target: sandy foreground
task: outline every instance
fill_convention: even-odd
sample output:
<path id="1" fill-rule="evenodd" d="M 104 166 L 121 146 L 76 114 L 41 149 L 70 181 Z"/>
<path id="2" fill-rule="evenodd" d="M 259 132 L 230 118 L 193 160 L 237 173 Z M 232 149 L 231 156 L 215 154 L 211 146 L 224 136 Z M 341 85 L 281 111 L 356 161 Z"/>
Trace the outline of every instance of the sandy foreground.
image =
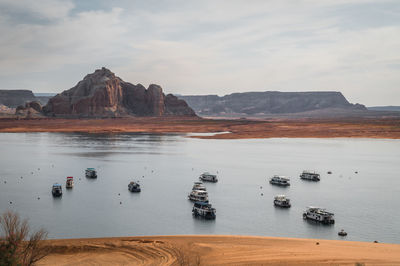
<path id="1" fill-rule="evenodd" d="M 0 132 L 76 132 L 99 133 L 122 133 L 126 132 L 139 133 L 155 133 L 159 134 L 168 133 L 196 133 L 227 132 L 227 133 L 210 136 L 196 136 L 200 138 L 227 139 L 262 138 L 285 137 L 290 138 L 294 137 L 299 138 L 330 138 L 335 137 L 400 139 L 400 118 L 357 118 L 335 119 L 303 119 L 289 120 L 285 119 L 263 120 L 240 120 L 188 118 L 166 118 L 138 117 L 138 118 L 94 119 L 65 119 L 57 118 L 23 119 L 19 120 L 10 118 L 0 119 Z"/>
<path id="2" fill-rule="evenodd" d="M 234 236 L 197 236 L 165 236 L 76 239 L 47 240 L 45 244 L 51 247 L 51 254 L 40 261 L 37 265 L 400 265 L 400 244 L 391 244 L 347 241 L 264 237 Z"/>

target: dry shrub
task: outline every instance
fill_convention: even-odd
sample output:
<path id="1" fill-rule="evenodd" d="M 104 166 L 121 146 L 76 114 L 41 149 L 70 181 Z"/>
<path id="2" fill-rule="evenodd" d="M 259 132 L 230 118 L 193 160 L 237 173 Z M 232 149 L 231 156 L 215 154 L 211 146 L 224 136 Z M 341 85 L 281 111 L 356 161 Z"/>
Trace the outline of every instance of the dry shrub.
<path id="1" fill-rule="evenodd" d="M 30 233 L 28 219 L 22 220 L 17 213 L 11 211 L 7 211 L 0 216 L 0 226 L 1 230 L 0 241 L 0 265 L 32 265 L 36 262 L 45 257 L 49 252 L 47 248 L 43 246 L 42 241 L 47 238 L 47 232 L 43 229 Z"/>

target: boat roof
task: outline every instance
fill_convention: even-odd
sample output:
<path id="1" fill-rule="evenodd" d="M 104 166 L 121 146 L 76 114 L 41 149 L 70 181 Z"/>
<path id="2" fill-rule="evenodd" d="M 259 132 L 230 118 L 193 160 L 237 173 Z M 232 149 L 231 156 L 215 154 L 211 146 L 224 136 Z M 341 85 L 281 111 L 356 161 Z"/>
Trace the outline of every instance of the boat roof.
<path id="1" fill-rule="evenodd" d="M 66 178 L 68 179 L 72 179 L 74 177 L 70 176 L 68 177 Z"/>
<path id="2" fill-rule="evenodd" d="M 95 170 L 95 168 L 88 168 L 85 170 Z"/>
<path id="3" fill-rule="evenodd" d="M 198 185 L 202 185 L 204 183 L 199 181 L 193 183 L 197 185 L 198 183 Z"/>
<path id="4" fill-rule="evenodd" d="M 61 187 L 61 184 L 56 183 L 52 185 L 54 186 L 52 187 Z"/>
<path id="5" fill-rule="evenodd" d="M 274 175 L 273 178 L 276 178 L 289 181 L 290 179 L 285 176 L 278 175 Z"/>

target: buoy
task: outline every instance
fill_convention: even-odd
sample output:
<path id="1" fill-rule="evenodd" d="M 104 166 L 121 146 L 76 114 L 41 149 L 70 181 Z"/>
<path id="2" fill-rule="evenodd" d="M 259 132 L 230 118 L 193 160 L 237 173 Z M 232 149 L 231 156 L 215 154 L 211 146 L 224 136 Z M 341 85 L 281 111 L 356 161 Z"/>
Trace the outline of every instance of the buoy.
<path id="1" fill-rule="evenodd" d="M 263 196 L 263 193 L 261 193 L 261 196 Z"/>
<path id="2" fill-rule="evenodd" d="M 23 179 L 22 175 L 20 178 Z"/>
<path id="3" fill-rule="evenodd" d="M 3 182 L 6 184 L 6 181 Z"/>
<path id="4" fill-rule="evenodd" d="M 10 204 L 12 204 L 12 201 L 10 201 Z"/>
<path id="5" fill-rule="evenodd" d="M 119 203 L 122 204 L 122 202 Z"/>
<path id="6" fill-rule="evenodd" d="M 260 189 L 262 189 L 262 186 L 260 186 Z"/>
<path id="7" fill-rule="evenodd" d="M 120 193 L 117 194 L 120 195 Z"/>

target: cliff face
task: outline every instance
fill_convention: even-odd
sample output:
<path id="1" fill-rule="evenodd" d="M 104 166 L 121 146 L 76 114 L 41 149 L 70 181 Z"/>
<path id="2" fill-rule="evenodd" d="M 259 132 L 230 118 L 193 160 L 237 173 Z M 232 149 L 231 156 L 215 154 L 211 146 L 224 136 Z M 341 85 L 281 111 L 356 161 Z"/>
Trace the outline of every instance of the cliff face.
<path id="1" fill-rule="evenodd" d="M 36 100 L 36 98 L 32 92 L 33 91 L 27 90 L 0 90 L 0 104 L 4 105 L 8 107 L 14 108 L 18 106 L 23 105 L 27 102 Z"/>
<path id="2" fill-rule="evenodd" d="M 330 108 L 351 109 L 366 110 L 365 106 L 357 104 L 350 104 L 340 92 L 284 92 L 268 91 L 266 92 L 257 92 L 235 93 L 221 97 L 216 95 L 194 96 L 179 96 L 179 98 L 184 100 L 200 115 L 212 115 L 216 116 L 229 114 L 234 115 L 280 114 L 287 113 L 296 113 Z"/>
<path id="3" fill-rule="evenodd" d="M 177 99 L 174 95 L 164 95 L 160 86 L 152 84 L 147 89 L 140 84 L 136 85 L 123 81 L 108 69 L 102 68 L 87 76 L 74 87 L 57 95 L 50 99 L 47 105 L 42 109 L 47 115 L 62 116 L 101 117 L 111 117 L 128 115 L 143 116 L 164 116 L 168 115 L 185 116 L 195 116 L 194 111 L 187 105 L 185 101 Z M 175 108 L 177 104 L 180 108 Z"/>

